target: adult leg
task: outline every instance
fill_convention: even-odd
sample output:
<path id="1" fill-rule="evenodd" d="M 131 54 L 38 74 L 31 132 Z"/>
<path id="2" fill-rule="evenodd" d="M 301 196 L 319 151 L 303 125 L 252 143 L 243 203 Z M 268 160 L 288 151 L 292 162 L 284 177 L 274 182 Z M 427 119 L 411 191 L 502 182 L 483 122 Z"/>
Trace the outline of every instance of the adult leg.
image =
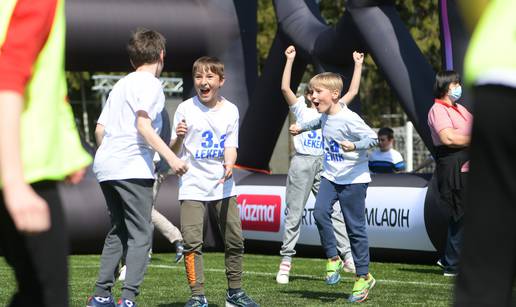
<path id="1" fill-rule="evenodd" d="M 225 246 L 225 266 L 229 289 L 239 289 L 242 285 L 243 258 L 244 248 L 244 241 L 239 210 L 237 204 L 236 197 L 225 198 L 215 203 L 215 206 L 218 222 Z"/>
<path id="2" fill-rule="evenodd" d="M 51 228 L 46 232 L 34 235 L 25 235 L 17 231 L 9 214 L 6 210 L 3 198 L 0 199 L 0 245 L 6 260 L 13 268 L 18 285 L 18 289 L 12 298 L 10 306 L 49 306 L 64 307 L 68 306 L 68 270 L 67 266 L 68 244 L 68 239 L 63 210 L 55 182 L 46 181 L 32 184 L 32 186 L 38 195 L 45 199 L 49 206 L 51 222 Z"/>
<path id="3" fill-rule="evenodd" d="M 350 239 L 352 253 L 356 269 L 356 274 L 360 276 L 365 275 L 369 272 L 368 268 L 370 259 L 369 254 L 369 250 L 368 239 L 366 230 L 365 211 L 365 201 L 368 184 L 364 183 L 357 184 L 339 185 L 338 188 L 338 196 L 344 218 L 346 222 L 347 231 Z"/>
<path id="4" fill-rule="evenodd" d="M 284 224 L 283 243 L 280 252 L 282 257 L 282 261 L 291 262 L 292 258 L 295 254 L 295 246 L 299 238 L 302 218 L 305 206 L 317 172 L 317 165 L 313 165 L 321 158 L 318 157 L 295 155 L 291 161 L 288 173 L 286 189 L 286 215 Z"/>
<path id="5" fill-rule="evenodd" d="M 514 118 L 516 111 L 516 89 L 491 85 L 475 87 L 474 92 L 475 104 L 471 152 L 471 162 L 470 175 L 468 179 L 467 196 L 464 219 L 464 239 L 455 291 L 455 306 L 509 306 L 514 303 L 511 299 L 516 271 L 516 228 L 514 224 L 516 217 L 516 162 L 515 158 L 516 148 L 516 122 Z"/>
<path id="6" fill-rule="evenodd" d="M 185 266 L 188 283 L 191 289 L 193 295 L 204 295 L 204 283 L 203 260 L 202 252 L 203 240 L 203 225 L 204 219 L 205 205 L 202 201 L 184 200 L 181 203 L 181 208 L 180 212 L 181 216 L 181 231 L 183 235 L 185 252 Z"/>
<path id="7" fill-rule="evenodd" d="M 148 262 L 148 257 L 151 246 L 152 236 L 152 231 L 151 216 L 153 189 L 154 180 L 150 179 L 128 179 L 130 180 L 117 181 L 114 187 L 121 197 L 124 207 L 124 221 L 127 231 L 127 247 L 126 264 L 127 268 L 125 281 L 122 287 L 122 291 L 121 295 L 123 299 L 133 300 L 139 293 L 139 287 L 143 281 L 144 276 Z"/>

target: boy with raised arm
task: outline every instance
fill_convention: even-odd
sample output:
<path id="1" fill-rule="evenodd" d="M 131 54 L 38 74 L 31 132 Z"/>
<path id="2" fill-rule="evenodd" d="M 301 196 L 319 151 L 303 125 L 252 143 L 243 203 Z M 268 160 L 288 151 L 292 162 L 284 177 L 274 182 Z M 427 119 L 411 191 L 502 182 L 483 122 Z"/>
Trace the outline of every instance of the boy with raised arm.
<path id="1" fill-rule="evenodd" d="M 322 170 L 323 144 L 321 129 L 301 133 L 293 138 L 296 153 L 291 160 L 287 177 L 286 192 L 286 215 L 284 225 L 283 243 L 280 252 L 282 258 L 276 278 L 278 284 L 288 284 L 292 258 L 296 252 L 294 248 L 299 238 L 303 213 L 310 191 L 316 196 L 319 189 L 320 179 L 320 174 Z M 285 52 L 286 60 L 281 87 L 283 95 L 291 111 L 299 122 L 305 122 L 321 117 L 311 102 L 311 90 L 308 86 L 304 96 L 296 97 L 290 86 L 291 72 L 296 53 L 294 46 L 289 46 Z M 343 217 L 339 206 L 336 202 L 332 217 L 333 225 L 337 241 L 338 249 L 344 260 L 336 263 L 338 272 L 342 268 L 347 272 L 354 272 L 355 270 Z M 362 62 L 356 70 L 358 73 L 351 82 L 352 93 L 342 102 L 349 103 L 358 91 Z M 337 278 L 333 279 L 334 283 L 338 282 Z"/>
<path id="2" fill-rule="evenodd" d="M 336 247 L 336 242 L 331 220 L 332 206 L 335 201 L 339 200 L 350 240 L 353 257 L 356 269 L 356 280 L 351 294 L 348 299 L 351 302 L 362 302 L 368 297 L 369 291 L 375 286 L 375 280 L 369 272 L 369 250 L 364 211 L 366 194 L 368 184 L 371 180 L 368 167 L 367 150 L 377 144 L 377 135 L 356 113 L 341 105 L 338 98 L 343 86 L 341 77 L 334 73 L 323 73 L 315 76 L 310 80 L 310 85 L 313 90 L 313 102 L 322 115 L 319 119 L 293 127 L 294 132 L 321 128 L 325 144 L 324 145 L 325 154 L 321 182 L 315 205 L 314 216 L 328 261 L 327 267 L 333 267 L 333 263 L 340 261 Z M 356 52 L 352 55 L 356 61 L 363 61 L 363 55 Z M 332 272 L 327 272 L 327 280 L 333 278 Z"/>

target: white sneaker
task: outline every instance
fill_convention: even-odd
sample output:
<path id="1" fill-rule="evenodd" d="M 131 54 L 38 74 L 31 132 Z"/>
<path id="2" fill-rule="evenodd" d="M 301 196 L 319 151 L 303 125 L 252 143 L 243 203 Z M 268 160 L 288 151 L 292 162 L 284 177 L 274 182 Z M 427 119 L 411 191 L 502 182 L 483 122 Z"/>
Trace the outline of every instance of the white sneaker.
<path id="1" fill-rule="evenodd" d="M 350 257 L 346 259 L 345 258 L 344 263 L 343 269 L 345 272 L 352 273 L 356 273 L 356 270 L 353 259 Z"/>
<path id="2" fill-rule="evenodd" d="M 278 274 L 277 272 L 276 280 L 278 284 L 288 284 L 289 282 L 289 274 L 291 267 L 291 263 L 286 261 L 282 261 L 280 264 Z"/>
<path id="3" fill-rule="evenodd" d="M 119 273 L 118 280 L 120 281 L 124 281 L 126 276 L 126 265 L 125 265 L 120 268 Z"/>

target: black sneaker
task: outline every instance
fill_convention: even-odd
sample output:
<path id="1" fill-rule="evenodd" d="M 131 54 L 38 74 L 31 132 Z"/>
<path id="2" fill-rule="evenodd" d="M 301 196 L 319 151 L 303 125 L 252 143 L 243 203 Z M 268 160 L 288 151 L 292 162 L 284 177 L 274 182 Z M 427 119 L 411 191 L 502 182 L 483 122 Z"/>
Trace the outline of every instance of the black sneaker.
<path id="1" fill-rule="evenodd" d="M 230 296 L 228 291 L 226 298 L 226 307 L 259 307 L 259 305 L 254 301 L 242 290 Z"/>
<path id="2" fill-rule="evenodd" d="M 184 306 L 185 307 L 208 307 L 208 302 L 205 296 L 203 295 L 197 295 L 191 297 Z"/>

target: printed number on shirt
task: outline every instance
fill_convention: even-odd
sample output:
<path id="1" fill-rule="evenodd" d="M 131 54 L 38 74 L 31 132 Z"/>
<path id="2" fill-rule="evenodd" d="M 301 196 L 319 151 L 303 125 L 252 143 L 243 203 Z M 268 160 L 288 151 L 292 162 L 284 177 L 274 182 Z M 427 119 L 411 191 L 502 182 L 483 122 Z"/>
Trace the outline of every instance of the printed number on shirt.
<path id="1" fill-rule="evenodd" d="M 220 137 L 220 141 L 215 140 L 213 132 L 209 130 L 202 132 L 203 141 L 201 143 L 202 149 L 196 151 L 195 155 L 195 159 L 209 159 L 220 158 L 224 156 L 224 145 L 226 137 L 226 134 L 224 134 Z"/>

